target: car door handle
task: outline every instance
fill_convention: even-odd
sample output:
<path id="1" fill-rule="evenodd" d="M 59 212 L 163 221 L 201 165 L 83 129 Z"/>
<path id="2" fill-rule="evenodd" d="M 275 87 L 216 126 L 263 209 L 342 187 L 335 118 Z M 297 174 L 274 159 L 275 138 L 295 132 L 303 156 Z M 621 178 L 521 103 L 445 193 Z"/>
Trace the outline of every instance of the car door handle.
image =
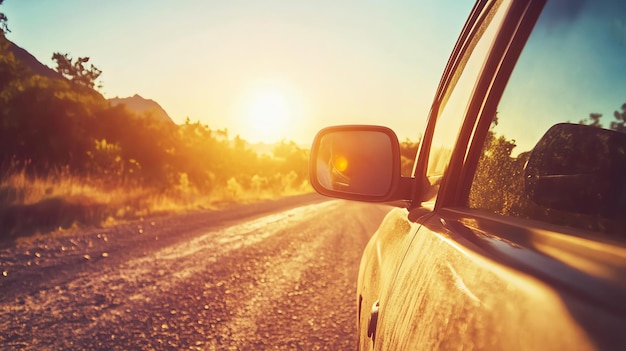
<path id="1" fill-rule="evenodd" d="M 368 325 L 368 332 L 367 336 L 371 338 L 374 344 L 375 340 L 377 325 L 379 313 L 379 301 L 377 300 L 372 306 L 369 320 Z"/>

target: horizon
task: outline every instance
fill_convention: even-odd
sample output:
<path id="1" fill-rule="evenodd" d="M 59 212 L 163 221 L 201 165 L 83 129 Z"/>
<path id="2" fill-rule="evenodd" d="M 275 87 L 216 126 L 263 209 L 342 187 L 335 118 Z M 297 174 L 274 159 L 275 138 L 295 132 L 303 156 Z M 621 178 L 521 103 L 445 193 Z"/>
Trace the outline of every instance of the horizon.
<path id="1" fill-rule="evenodd" d="M 5 0 L 0 9 L 7 16 L 10 32 L 6 37 L 33 55 L 42 63 L 54 69 L 51 57 L 54 52 L 69 53 L 73 58 L 90 56 L 90 63 L 102 70 L 100 91 L 106 98 L 140 96 L 157 102 L 178 125 L 187 119 L 207 125 L 214 130 L 227 129 L 230 137 L 239 136 L 250 143 L 275 143 L 289 139 L 300 145 L 309 144 L 319 129 L 333 124 L 376 124 L 391 127 L 401 140 L 419 140 L 443 68 L 473 3 L 460 4 L 451 0 L 362 4 L 353 0 L 343 2 L 285 3 L 274 0 L 261 3 L 245 0 L 225 3 L 171 3 L 163 1 L 125 3 L 121 1 L 106 2 L 96 12 L 86 3 L 67 0 L 34 4 L 28 1 Z"/>

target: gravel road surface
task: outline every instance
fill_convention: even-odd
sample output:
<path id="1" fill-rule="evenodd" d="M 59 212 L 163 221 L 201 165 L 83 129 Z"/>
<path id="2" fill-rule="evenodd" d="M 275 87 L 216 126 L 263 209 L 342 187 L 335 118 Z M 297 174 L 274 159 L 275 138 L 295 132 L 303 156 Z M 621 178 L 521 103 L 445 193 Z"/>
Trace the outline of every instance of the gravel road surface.
<path id="1" fill-rule="evenodd" d="M 322 198 L 315 193 L 278 200 L 246 205 L 233 205 L 221 210 L 155 217 L 103 229 L 87 229 L 31 239 L 0 249 L 0 349 L 14 350 L 354 350 L 356 343 L 355 310 L 356 280 L 361 252 L 390 207 Z"/>

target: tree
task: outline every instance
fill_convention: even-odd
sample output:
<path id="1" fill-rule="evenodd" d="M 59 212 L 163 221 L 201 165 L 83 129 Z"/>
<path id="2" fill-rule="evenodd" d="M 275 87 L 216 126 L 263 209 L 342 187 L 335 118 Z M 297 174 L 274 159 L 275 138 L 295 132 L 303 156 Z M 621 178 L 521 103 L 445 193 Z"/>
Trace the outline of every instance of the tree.
<path id="1" fill-rule="evenodd" d="M 603 127 L 601 123 L 600 124 L 600 119 L 603 115 L 600 113 L 590 113 L 588 117 L 592 120 L 590 122 L 586 119 L 579 121 L 579 124 L 588 125 L 601 128 Z"/>
<path id="2" fill-rule="evenodd" d="M 614 111 L 614 118 L 617 120 L 610 122 L 609 129 L 621 132 L 626 132 L 626 102 L 621 107 L 622 112 Z M 580 120 L 578 124 L 588 125 L 600 128 L 604 128 L 603 124 L 600 121 L 603 115 L 599 113 L 590 113 L 589 115 L 590 121 L 587 119 Z"/>
<path id="3" fill-rule="evenodd" d="M 621 113 L 618 111 L 614 111 L 614 118 L 618 121 L 615 121 L 611 122 L 610 127 L 613 131 L 614 130 L 621 132 L 626 132 L 626 103 L 624 103 L 621 107 L 622 112 Z"/>
<path id="4" fill-rule="evenodd" d="M 7 22 L 8 20 L 5 14 L 0 12 L 0 35 L 5 36 L 3 35 L 11 31 L 8 29 Z M 0 0 L 0 4 L 1 6 L 4 0 Z"/>
<path id="5" fill-rule="evenodd" d="M 52 58 L 57 64 L 56 70 L 66 78 L 75 83 L 90 88 L 94 88 L 97 78 L 101 75 L 102 71 L 97 68 L 91 63 L 89 69 L 84 66 L 89 61 L 89 57 L 79 57 L 74 63 L 72 58 L 67 54 L 62 54 L 57 52 L 53 54 Z M 101 88 L 101 84 L 98 84 L 97 88 Z"/>

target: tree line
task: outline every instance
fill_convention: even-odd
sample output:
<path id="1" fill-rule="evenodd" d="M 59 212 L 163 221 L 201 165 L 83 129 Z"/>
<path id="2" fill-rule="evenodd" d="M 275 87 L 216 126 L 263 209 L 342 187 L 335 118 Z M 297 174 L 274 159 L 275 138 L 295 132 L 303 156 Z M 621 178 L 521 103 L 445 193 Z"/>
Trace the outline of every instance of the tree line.
<path id="1" fill-rule="evenodd" d="M 308 150 L 303 149 L 293 142 L 285 141 L 277 145 L 273 155 L 259 155 L 250 149 L 245 141 L 238 137 L 230 139 L 226 130 L 212 130 L 206 125 L 188 120 L 180 126 L 147 115 L 139 116 L 122 105 L 111 106 L 105 98 L 93 88 L 101 71 L 92 65 L 87 67 L 88 58 L 81 57 L 74 60 L 66 54 L 54 53 L 53 58 L 57 63 L 57 70 L 64 78 L 55 79 L 34 74 L 12 54 L 9 48 L 10 42 L 0 34 L 0 166 L 6 175 L 6 169 L 20 167 L 32 175 L 42 175 L 62 169 L 80 177 L 104 180 L 114 185 L 120 184 L 149 186 L 161 189 L 177 185 L 182 181 L 201 191 L 210 191 L 214 186 L 235 182 L 243 188 L 252 186 L 285 187 L 284 178 L 288 177 L 292 186 L 299 186 L 307 181 Z"/>
<path id="2" fill-rule="evenodd" d="M 113 106 L 97 91 L 100 87 L 97 81 L 102 71 L 89 62 L 88 56 L 74 59 L 67 54 L 54 53 L 52 58 L 56 63 L 57 78 L 36 75 L 9 50 L 10 43 L 4 35 L 9 31 L 6 16 L 0 12 L 0 155 L 0 174 L 6 175 L 8 170 L 18 168 L 33 176 L 43 176 L 60 170 L 87 179 L 93 179 L 112 186 L 129 185 L 168 189 L 182 184 L 204 192 L 224 186 L 238 190 L 255 189 L 273 189 L 279 192 L 286 187 L 301 188 L 308 184 L 308 164 L 309 150 L 300 147 L 292 141 L 284 141 L 276 145 L 272 155 L 260 155 L 250 149 L 248 143 L 238 136 L 230 138 L 226 130 L 212 130 L 206 125 L 187 119 L 184 124 L 178 125 L 144 115 L 140 116 L 121 105 Z M 401 143 L 404 174 L 409 174 L 418 144 L 407 141 Z"/>

